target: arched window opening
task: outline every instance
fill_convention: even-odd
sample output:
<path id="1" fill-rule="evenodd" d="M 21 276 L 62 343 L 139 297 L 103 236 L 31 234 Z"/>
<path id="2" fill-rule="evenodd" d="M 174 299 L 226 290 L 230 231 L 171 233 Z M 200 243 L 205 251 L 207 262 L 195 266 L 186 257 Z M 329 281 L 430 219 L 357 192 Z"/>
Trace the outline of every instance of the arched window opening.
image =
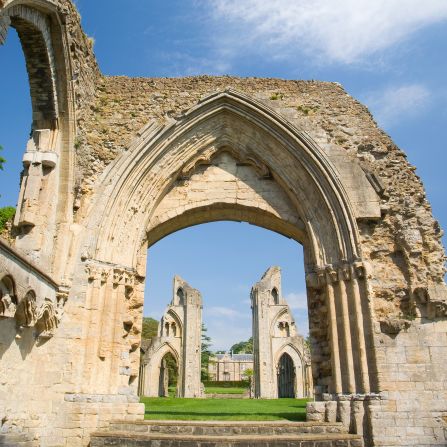
<path id="1" fill-rule="evenodd" d="M 184 305 L 184 290 L 182 288 L 178 288 L 177 293 L 177 294 L 179 305 Z"/>
<path id="2" fill-rule="evenodd" d="M 279 305 L 279 297 L 278 290 L 275 288 L 273 288 L 271 293 L 272 293 L 273 302 L 275 305 Z"/>
<path id="3" fill-rule="evenodd" d="M 280 323 L 279 321 L 278 327 L 280 332 L 280 336 L 285 337 L 290 337 L 290 327 L 288 322 L 282 321 Z"/>
<path id="4" fill-rule="evenodd" d="M 277 370 L 278 380 L 278 398 L 294 398 L 296 393 L 295 388 L 296 388 L 295 383 L 296 374 L 294 364 L 292 359 L 289 354 L 285 353 L 280 357 L 278 364 Z"/>

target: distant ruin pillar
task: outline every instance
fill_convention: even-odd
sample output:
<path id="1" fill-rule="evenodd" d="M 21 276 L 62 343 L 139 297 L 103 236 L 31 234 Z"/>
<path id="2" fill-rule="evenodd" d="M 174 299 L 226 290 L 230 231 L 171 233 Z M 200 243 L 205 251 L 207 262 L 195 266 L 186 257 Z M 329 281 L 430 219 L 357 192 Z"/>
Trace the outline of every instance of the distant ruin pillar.
<path id="1" fill-rule="evenodd" d="M 294 384 L 293 391 L 289 391 L 295 398 L 312 397 L 312 383 L 310 372 L 310 353 L 303 337 L 298 334 L 295 322 L 288 305 L 282 295 L 281 286 L 281 272 L 279 267 L 270 267 L 260 281 L 254 285 L 251 291 L 253 330 L 254 371 L 254 397 L 268 399 L 278 398 L 282 395 L 279 391 L 282 368 L 281 358 L 285 355 L 290 357 L 294 367 L 287 368 L 290 374 L 289 382 Z"/>
<path id="2" fill-rule="evenodd" d="M 171 354 L 176 361 L 178 370 L 177 397 L 202 397 L 201 384 L 201 339 L 202 317 L 202 301 L 200 292 L 192 287 L 179 276 L 175 276 L 173 283 L 173 296 L 171 302 L 160 321 L 158 329 L 158 335 L 152 339 L 149 347 L 144 355 L 143 361 L 145 365 L 144 382 L 140 385 L 144 395 L 151 397 L 166 396 L 168 371 L 165 360 L 166 354 Z"/>

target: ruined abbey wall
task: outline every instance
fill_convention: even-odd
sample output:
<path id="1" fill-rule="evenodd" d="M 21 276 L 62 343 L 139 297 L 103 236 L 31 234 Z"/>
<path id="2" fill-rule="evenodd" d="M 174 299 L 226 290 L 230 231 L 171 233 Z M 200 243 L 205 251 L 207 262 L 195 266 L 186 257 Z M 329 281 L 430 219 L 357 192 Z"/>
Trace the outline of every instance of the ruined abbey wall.
<path id="1" fill-rule="evenodd" d="M 175 276 L 173 282 L 173 296 L 171 301 L 159 323 L 157 337 L 154 337 L 142 360 L 143 366 L 142 373 L 144 377 L 141 383 L 141 395 L 152 397 L 167 396 L 167 385 L 160 386 L 160 380 L 167 380 L 162 376 L 162 364 L 167 353 L 171 354 L 176 361 L 178 374 L 176 397 L 187 398 L 195 398 L 202 397 L 201 382 L 201 344 L 202 322 L 202 300 L 200 292 L 192 287 L 179 276 Z"/>
<path id="2" fill-rule="evenodd" d="M 312 418 L 339 419 L 374 445 L 443 445 L 447 412 L 446 375 L 443 362 L 447 355 L 445 256 L 441 241 L 442 230 L 434 219 L 421 181 L 401 150 L 377 126 L 367 109 L 347 94 L 338 83 L 204 76 L 172 79 L 112 77 L 100 75 L 90 42 L 81 30 L 79 16 L 70 0 L 11 0 L 0 2 L 0 43 L 4 43 L 9 25 L 18 29 L 29 71 L 33 109 L 33 137 L 25 154 L 25 171 L 12 235 L 13 249 L 50 278 L 54 319 L 45 313 L 56 329 L 43 344 L 35 344 L 31 327 L 28 341 L 13 342 L 20 328 L 10 306 L 0 321 L 0 417 L 3 432 L 21 432 L 38 445 L 87 445 L 91 431 L 106 426 L 111 419 L 138 419 L 143 413 L 136 391 L 147 246 L 175 230 L 193 224 L 222 219 L 243 220 L 277 231 L 303 244 L 308 292 L 313 376 L 319 402 L 312 408 Z M 6 260 L 0 264 L 25 291 L 24 267 L 8 267 L 10 254 L 1 254 Z M 23 308 L 19 293 L 15 299 L 18 307 Z"/>

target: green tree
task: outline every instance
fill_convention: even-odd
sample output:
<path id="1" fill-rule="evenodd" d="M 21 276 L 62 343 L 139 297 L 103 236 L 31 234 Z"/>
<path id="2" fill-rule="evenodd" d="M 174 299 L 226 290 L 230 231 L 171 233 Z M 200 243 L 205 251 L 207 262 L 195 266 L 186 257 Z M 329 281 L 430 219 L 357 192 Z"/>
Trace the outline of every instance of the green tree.
<path id="1" fill-rule="evenodd" d="M 3 170 L 3 166 L 5 162 L 6 164 L 6 159 L 4 158 L 0 155 L 0 170 Z M 0 153 L 3 149 L 3 148 L 0 144 Z"/>
<path id="2" fill-rule="evenodd" d="M 203 322 L 202 324 L 201 341 L 201 380 L 204 381 L 209 380 L 208 366 L 210 362 L 210 357 L 212 356 L 212 352 L 210 350 L 212 338 L 207 335 L 207 329 Z"/>
<path id="3" fill-rule="evenodd" d="M 242 341 L 233 345 L 230 349 L 230 351 L 234 354 L 252 354 L 253 352 L 253 338 L 251 337 L 246 341 Z"/>
<path id="4" fill-rule="evenodd" d="M 304 344 L 308 349 L 310 353 L 311 351 L 311 343 L 310 336 L 307 336 L 304 340 Z"/>
<path id="5" fill-rule="evenodd" d="M 171 387 L 171 390 L 177 386 L 178 378 L 178 366 L 176 361 L 172 354 L 169 351 L 164 358 L 164 359 L 166 363 L 166 367 L 168 370 L 168 388 Z"/>
<path id="6" fill-rule="evenodd" d="M 16 211 L 14 207 L 9 206 L 7 207 L 0 208 L 0 232 L 2 232 L 5 228 L 7 223 L 13 219 Z"/>
<path id="7" fill-rule="evenodd" d="M 149 317 L 144 317 L 143 319 L 142 332 L 142 339 L 150 339 L 156 336 L 157 336 L 158 328 L 158 321 L 153 318 Z"/>
<path id="8" fill-rule="evenodd" d="M 247 380 L 249 384 L 249 388 L 250 398 L 254 397 L 253 396 L 253 382 L 254 370 L 250 368 L 247 368 L 243 373 L 243 377 Z"/>

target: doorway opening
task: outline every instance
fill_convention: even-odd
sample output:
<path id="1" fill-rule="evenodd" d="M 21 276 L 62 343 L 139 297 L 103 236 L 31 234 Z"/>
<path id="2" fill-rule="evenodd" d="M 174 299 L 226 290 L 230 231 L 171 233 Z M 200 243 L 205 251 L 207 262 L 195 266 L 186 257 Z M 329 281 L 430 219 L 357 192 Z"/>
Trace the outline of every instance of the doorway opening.
<path id="1" fill-rule="evenodd" d="M 174 356 L 168 351 L 161 360 L 159 378 L 159 397 L 167 397 L 176 395 L 178 378 L 178 367 L 177 362 Z"/>
<path id="2" fill-rule="evenodd" d="M 296 390 L 295 381 L 296 375 L 295 366 L 292 359 L 289 354 L 285 353 L 280 357 L 278 365 L 278 369 L 277 373 L 278 377 L 278 398 L 294 398 Z"/>
<path id="3" fill-rule="evenodd" d="M 151 246 L 148 252 L 143 335 L 142 346 L 152 343 L 144 360 L 148 366 L 140 368 L 140 374 L 150 381 L 149 371 L 156 371 L 157 388 L 140 386 L 141 399 L 155 399 L 161 396 L 177 399 L 181 397 L 200 397 L 180 394 L 187 389 L 187 376 L 192 370 L 192 366 L 182 369 L 181 363 L 186 352 L 189 334 L 185 327 L 194 318 L 189 310 L 182 313 L 194 300 L 194 290 L 200 294 L 201 320 L 195 330 L 200 327 L 200 373 L 201 399 L 238 399 L 261 398 L 251 400 L 255 403 L 265 397 L 255 393 L 257 371 L 254 365 L 257 336 L 254 332 L 253 290 L 258 290 L 268 272 L 273 271 L 275 276 L 279 266 L 279 282 L 271 287 L 269 305 L 272 347 L 271 371 L 273 393 L 265 398 L 272 399 L 282 398 L 301 399 L 305 408 L 306 398 L 311 395 L 312 385 L 286 378 L 292 384 L 287 388 L 277 375 L 278 365 L 289 357 L 292 365 L 285 372 L 291 375 L 295 367 L 290 353 L 293 343 L 303 343 L 309 355 L 307 369 L 302 362 L 298 367 L 307 372 L 306 380 L 311 380 L 307 299 L 305 284 L 303 250 L 300 244 L 275 232 L 245 223 L 220 221 L 193 226 L 173 233 Z M 158 367 L 150 366 L 150 356 L 157 359 Z M 151 409 L 157 408 L 157 401 L 150 400 Z M 167 358 L 174 367 L 167 372 Z M 303 265 L 299 273 L 296 268 L 297 261 Z M 303 418 L 304 411 L 296 416 Z M 165 355 L 156 354 L 167 350 Z M 245 410 L 240 416 L 247 417 Z"/>

